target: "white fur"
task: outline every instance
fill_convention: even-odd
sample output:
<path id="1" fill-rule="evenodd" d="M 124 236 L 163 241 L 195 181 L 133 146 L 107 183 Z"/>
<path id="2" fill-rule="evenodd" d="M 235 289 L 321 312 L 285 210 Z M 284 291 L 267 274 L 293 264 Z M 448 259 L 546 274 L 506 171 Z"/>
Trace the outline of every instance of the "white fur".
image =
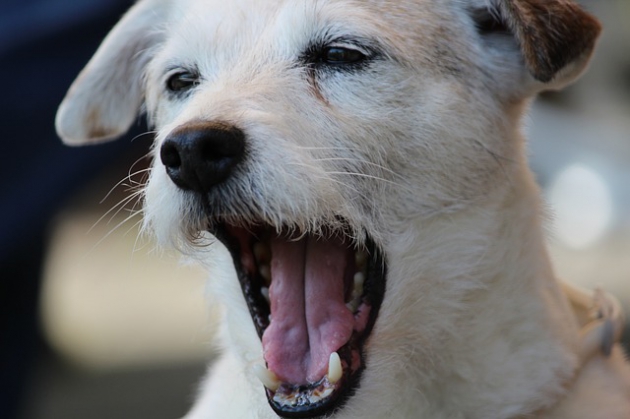
<path id="1" fill-rule="evenodd" d="M 352 227 L 359 241 L 365 229 L 384 251 L 388 265 L 387 289 L 378 320 L 365 348 L 367 365 L 358 391 L 333 418 L 630 418 L 630 372 L 618 347 L 610 359 L 600 355 L 580 366 L 578 324 L 556 279 L 545 248 L 539 192 L 527 165 L 520 125 L 530 97 L 539 90 L 569 83 L 584 69 L 591 51 L 571 64 L 548 86 L 534 80 L 523 64 L 516 41 L 506 36 L 481 42 L 468 15 L 468 8 L 487 4 L 481 0 L 403 0 L 398 2 L 338 0 L 261 2 L 253 0 L 141 0 L 112 33 L 65 99 L 57 119 L 60 135 L 72 144 L 114 137 L 127 130 L 144 96 L 147 113 L 157 129 L 156 150 L 173 129 L 195 120 L 232 122 L 246 132 L 252 150 L 241 180 L 212 192 L 209 198 L 215 209 L 239 219 L 261 219 L 272 225 L 288 224 L 316 232 L 320 221 L 333 222 L 340 214 Z M 213 300 L 225 305 L 221 342 L 226 351 L 202 386 L 197 403 L 186 418 L 275 418 L 250 367 L 263 361 L 261 348 L 226 249 L 201 231 L 205 217 L 195 198 L 173 185 L 158 157 L 146 189 L 146 222 L 161 242 L 194 254 L 208 267 Z M 295 62 L 297 56 L 318 32 L 334 37 L 360 37 L 375 40 L 387 50 L 387 57 L 373 64 L 369 73 L 335 74 L 318 81 L 318 95 Z M 164 96 L 165 67 L 193 63 L 205 77 L 203 83 L 185 100 L 173 100 Z M 128 48 L 126 41 L 135 35 L 143 45 L 139 51 Z M 263 210 L 254 214 L 246 203 L 254 199 Z"/>

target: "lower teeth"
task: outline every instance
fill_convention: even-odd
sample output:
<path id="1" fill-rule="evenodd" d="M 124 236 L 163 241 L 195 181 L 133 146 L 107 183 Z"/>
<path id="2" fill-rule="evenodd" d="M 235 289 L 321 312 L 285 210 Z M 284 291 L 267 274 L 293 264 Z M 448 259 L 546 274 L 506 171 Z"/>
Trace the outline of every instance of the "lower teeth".
<path id="1" fill-rule="evenodd" d="M 339 353 L 335 352 L 330 355 L 327 375 L 309 389 L 304 389 L 304 387 L 288 385 L 283 384 L 272 371 L 261 365 L 254 365 L 253 370 L 254 374 L 262 383 L 266 388 L 274 392 L 274 400 L 279 403 L 285 405 L 297 406 L 313 404 L 325 399 L 331 395 L 334 391 L 334 385 L 343 377 L 343 369 Z M 280 389 L 284 385 L 286 389 L 294 388 L 294 391 L 284 391 Z"/>
<path id="2" fill-rule="evenodd" d="M 293 407 L 299 407 L 312 405 L 320 402 L 330 397 L 336 389 L 328 384 L 327 380 L 322 380 L 320 384 L 315 386 L 315 388 L 305 389 L 293 389 L 293 391 L 284 391 L 281 389 L 273 394 L 273 401 L 282 406 Z"/>

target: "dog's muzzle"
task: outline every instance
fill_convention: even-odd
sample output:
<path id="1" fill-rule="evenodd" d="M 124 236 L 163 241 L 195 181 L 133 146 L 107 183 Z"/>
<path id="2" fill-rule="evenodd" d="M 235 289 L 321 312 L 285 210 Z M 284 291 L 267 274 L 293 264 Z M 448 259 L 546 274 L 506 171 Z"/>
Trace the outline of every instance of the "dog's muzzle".
<path id="1" fill-rule="evenodd" d="M 386 263 L 381 250 L 367 234 L 360 241 L 343 217 L 336 217 L 334 221 L 312 220 L 318 227 L 305 232 L 292 225 L 268 225 L 261 217 L 253 220 L 251 214 L 239 217 L 232 212 L 227 220 L 210 208 L 211 196 L 229 182 L 235 181 L 245 169 L 246 137 L 240 129 L 227 124 L 198 122 L 177 128 L 164 140 L 159 154 L 169 177 L 181 189 L 200 198 L 205 206 L 208 230 L 230 250 L 240 284 L 252 318 L 262 343 L 266 366 L 258 365 L 254 371 L 265 387 L 270 405 L 277 414 L 286 418 L 305 418 L 327 415 L 341 407 L 359 385 L 366 358 L 364 346 L 376 321 L 385 291 Z M 255 199 L 241 196 L 240 201 Z"/>

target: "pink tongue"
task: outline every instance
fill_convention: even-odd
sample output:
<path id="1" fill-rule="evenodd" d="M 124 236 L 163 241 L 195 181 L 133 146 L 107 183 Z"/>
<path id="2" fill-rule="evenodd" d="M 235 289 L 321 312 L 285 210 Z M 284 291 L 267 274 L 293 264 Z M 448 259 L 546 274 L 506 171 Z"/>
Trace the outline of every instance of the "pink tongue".
<path id="1" fill-rule="evenodd" d="M 282 381 L 294 384 L 305 384 L 317 382 L 326 374 L 330 355 L 349 341 L 354 327 L 353 315 L 345 305 L 344 296 L 344 279 L 349 257 L 351 251 L 338 240 L 317 240 L 313 238 L 304 238 L 298 241 L 276 239 L 272 240 L 272 258 L 271 265 L 272 281 L 269 292 L 272 321 L 264 334 L 262 339 L 265 359 L 269 367 Z"/>

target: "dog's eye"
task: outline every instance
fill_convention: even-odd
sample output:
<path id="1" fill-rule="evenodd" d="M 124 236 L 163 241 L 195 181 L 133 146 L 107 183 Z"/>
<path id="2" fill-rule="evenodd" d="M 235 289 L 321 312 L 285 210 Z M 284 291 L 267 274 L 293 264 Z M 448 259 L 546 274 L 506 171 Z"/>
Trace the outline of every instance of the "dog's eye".
<path id="1" fill-rule="evenodd" d="M 192 88 L 199 84 L 199 76 L 191 72 L 186 71 L 182 71 L 174 74 L 169 77 L 166 84 L 167 89 L 172 92 L 177 93 L 183 92 Z"/>
<path id="2" fill-rule="evenodd" d="M 328 64 L 336 65 L 345 64 L 353 64 L 358 63 L 366 59 L 366 55 L 359 51 L 355 49 L 346 48 L 342 47 L 326 47 L 322 52 L 322 61 Z"/>

